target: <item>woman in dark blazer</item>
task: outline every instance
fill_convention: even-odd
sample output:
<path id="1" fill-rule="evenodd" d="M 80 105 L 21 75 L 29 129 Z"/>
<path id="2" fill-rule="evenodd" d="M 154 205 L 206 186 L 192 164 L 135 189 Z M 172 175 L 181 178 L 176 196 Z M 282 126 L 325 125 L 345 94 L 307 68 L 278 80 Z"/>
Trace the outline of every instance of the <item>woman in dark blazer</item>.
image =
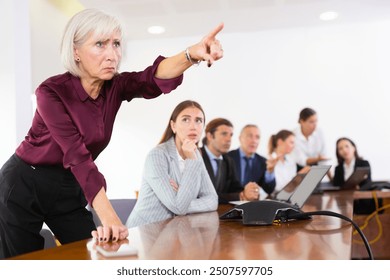
<path id="1" fill-rule="evenodd" d="M 335 172 L 333 180 L 333 185 L 338 186 L 342 186 L 348 178 L 353 172 L 357 167 L 371 167 L 368 161 L 361 158 L 357 152 L 357 148 L 355 144 L 351 139 L 344 137 L 341 138 L 336 141 L 336 153 L 338 164 L 335 169 Z M 367 178 L 359 184 L 360 187 L 366 184 L 371 182 L 371 171 Z"/>

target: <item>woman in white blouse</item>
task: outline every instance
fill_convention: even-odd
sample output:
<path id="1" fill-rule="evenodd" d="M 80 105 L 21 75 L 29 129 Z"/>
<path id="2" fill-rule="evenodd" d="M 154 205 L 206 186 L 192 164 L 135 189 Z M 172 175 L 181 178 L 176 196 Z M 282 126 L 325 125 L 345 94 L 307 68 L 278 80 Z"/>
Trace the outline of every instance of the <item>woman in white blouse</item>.
<path id="1" fill-rule="evenodd" d="M 297 174 L 298 170 L 297 162 L 295 160 L 291 155 L 291 153 L 295 146 L 295 137 L 294 133 L 288 130 L 280 130 L 278 133 L 271 136 L 269 142 L 269 153 L 271 161 L 277 161 L 274 170 L 276 183 L 275 192 L 279 191 Z M 309 170 L 310 166 L 306 166 L 299 171 L 300 174 L 306 173 Z"/>
<path id="2" fill-rule="evenodd" d="M 146 159 L 143 177 L 138 199 L 135 207 L 129 217 L 126 224 L 128 227 L 132 227 L 164 220 L 179 215 L 185 215 L 191 213 L 213 211 L 217 209 L 218 203 L 218 198 L 214 187 L 208 174 L 197 145 L 201 137 L 205 121 L 205 115 L 201 106 L 196 101 L 186 100 L 177 105 L 173 112 L 159 145 L 150 151 Z"/>
<path id="3" fill-rule="evenodd" d="M 330 159 L 325 155 L 327 154 L 326 149 L 324 137 L 322 131 L 317 127 L 318 119 L 317 112 L 310 108 L 305 108 L 300 111 L 299 117 L 299 125 L 293 132 L 296 137 L 296 142 L 292 154 L 299 167 L 310 165 L 310 166 L 319 164 L 322 162 Z"/>

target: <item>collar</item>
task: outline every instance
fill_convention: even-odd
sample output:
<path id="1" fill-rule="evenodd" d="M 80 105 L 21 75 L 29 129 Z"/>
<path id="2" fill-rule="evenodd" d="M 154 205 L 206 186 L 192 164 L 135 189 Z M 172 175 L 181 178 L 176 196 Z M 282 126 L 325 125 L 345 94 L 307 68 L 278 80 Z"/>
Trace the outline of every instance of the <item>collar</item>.
<path id="1" fill-rule="evenodd" d="M 303 134 L 300 126 L 299 126 L 295 129 L 294 133 L 297 139 L 299 139 L 303 141 L 309 141 L 313 138 L 317 131 L 317 129 L 313 131 L 313 132 L 307 139 Z"/>
<path id="2" fill-rule="evenodd" d="M 246 157 L 252 159 L 255 157 L 255 154 L 250 155 L 252 156 L 247 157 L 243 150 L 242 150 L 240 146 L 239 150 L 240 158 L 242 158 Z"/>
<path id="3" fill-rule="evenodd" d="M 306 138 L 303 134 L 300 126 L 298 126 L 295 130 L 295 131 L 294 133 L 297 138 L 304 140 L 306 140 Z"/>
<path id="4" fill-rule="evenodd" d="M 84 102 L 89 99 L 90 99 L 90 97 L 83 87 L 81 83 L 81 82 L 80 78 L 73 75 L 71 75 L 71 80 L 77 94 L 82 102 Z M 101 97 L 105 98 L 105 82 L 104 82 L 99 95 L 97 99 L 96 100 L 100 98 Z M 91 100 L 93 100 L 92 98 Z"/>
<path id="5" fill-rule="evenodd" d="M 179 154 L 178 150 L 177 149 L 174 136 L 173 136 L 165 142 L 167 147 L 168 153 L 170 157 L 175 158 L 177 154 Z"/>
<path id="6" fill-rule="evenodd" d="M 354 157 L 351 162 L 350 165 L 347 165 L 345 161 L 344 161 L 343 165 L 345 169 L 349 168 L 350 169 L 354 169 L 356 160 L 356 158 Z"/>
<path id="7" fill-rule="evenodd" d="M 223 158 L 221 154 L 219 157 L 216 157 L 208 148 L 206 144 L 204 147 L 207 154 L 210 159 L 211 160 L 218 159 L 222 160 Z"/>
<path id="8" fill-rule="evenodd" d="M 176 146 L 176 152 L 179 162 L 181 161 L 185 161 L 184 160 L 181 156 Z"/>

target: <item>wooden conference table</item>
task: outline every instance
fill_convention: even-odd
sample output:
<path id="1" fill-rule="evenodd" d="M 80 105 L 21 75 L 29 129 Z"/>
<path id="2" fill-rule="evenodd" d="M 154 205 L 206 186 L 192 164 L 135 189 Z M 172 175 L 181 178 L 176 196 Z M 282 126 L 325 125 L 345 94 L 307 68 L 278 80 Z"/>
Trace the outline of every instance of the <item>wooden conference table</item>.
<path id="1" fill-rule="evenodd" d="M 177 217 L 164 221 L 130 229 L 129 240 L 138 247 L 138 255 L 130 257 L 121 257 L 121 259 L 177 259 L 181 260 L 196 259 L 206 260 L 211 259 L 224 260 L 228 259 L 253 260 L 260 259 L 283 260 L 298 260 L 317 259 L 326 260 L 351 259 L 351 255 L 353 239 L 359 239 L 358 235 L 352 238 L 353 228 L 351 224 L 338 218 L 326 216 L 315 216 L 310 220 L 302 220 L 267 226 L 245 226 L 239 221 L 229 221 L 219 220 L 219 215 L 232 208 L 234 205 L 220 205 L 218 211 Z M 302 211 L 328 210 L 353 218 L 353 200 L 354 194 L 351 190 L 311 195 L 304 206 Z M 92 239 L 88 239 L 54 248 L 38 251 L 18 256 L 13 259 L 71 259 L 75 260 L 94 259 L 104 259 L 104 257 L 95 251 L 87 249 L 87 245 Z M 362 250 L 358 253 L 365 259 L 368 255 L 366 251 Z"/>

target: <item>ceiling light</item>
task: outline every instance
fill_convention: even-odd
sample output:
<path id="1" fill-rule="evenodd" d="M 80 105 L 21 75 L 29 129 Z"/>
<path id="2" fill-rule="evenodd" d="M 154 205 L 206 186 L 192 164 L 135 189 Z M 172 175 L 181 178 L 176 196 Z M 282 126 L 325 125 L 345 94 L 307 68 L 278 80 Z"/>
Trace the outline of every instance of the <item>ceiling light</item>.
<path id="1" fill-rule="evenodd" d="M 159 26 L 155 25 L 157 26 L 151 26 L 147 29 L 150 34 L 161 34 L 165 32 L 165 28 L 163 26 Z"/>
<path id="2" fill-rule="evenodd" d="M 334 11 L 326 11 L 328 12 L 324 12 L 320 14 L 319 18 L 324 21 L 330 21 L 334 20 L 338 17 L 338 13 Z"/>

